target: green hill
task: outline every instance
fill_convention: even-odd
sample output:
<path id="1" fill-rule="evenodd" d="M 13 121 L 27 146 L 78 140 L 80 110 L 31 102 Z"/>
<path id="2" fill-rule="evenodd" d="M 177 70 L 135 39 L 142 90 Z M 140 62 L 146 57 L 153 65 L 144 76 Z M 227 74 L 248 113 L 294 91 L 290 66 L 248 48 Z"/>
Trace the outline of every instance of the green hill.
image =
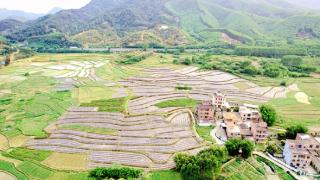
<path id="1" fill-rule="evenodd" d="M 257 41 L 285 41 L 290 38 L 318 41 L 320 32 L 320 16 L 317 12 L 298 7 L 296 4 L 292 4 L 285 0 L 92 0 L 88 5 L 80 9 L 72 10 L 63 10 L 53 15 L 48 15 L 15 28 L 8 33 L 8 27 L 5 32 L 1 27 L 5 26 L 4 22 L 0 22 L 0 35 L 4 35 L 12 41 L 25 41 L 34 40 L 36 36 L 39 39 L 49 37 L 48 34 L 59 33 L 66 35 L 66 39 L 78 41 L 85 46 L 92 46 L 96 47 L 109 45 L 114 46 L 150 44 L 165 45 L 175 46 L 176 45 L 204 45 L 220 43 L 230 44 L 240 43 L 253 44 Z"/>

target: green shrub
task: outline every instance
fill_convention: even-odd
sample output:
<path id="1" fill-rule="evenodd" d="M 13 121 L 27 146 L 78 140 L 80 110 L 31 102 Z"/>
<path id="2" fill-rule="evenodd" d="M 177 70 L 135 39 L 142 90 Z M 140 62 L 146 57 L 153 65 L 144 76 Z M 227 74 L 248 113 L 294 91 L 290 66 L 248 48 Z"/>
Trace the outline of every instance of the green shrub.
<path id="1" fill-rule="evenodd" d="M 11 98 L 2 98 L 4 99 L 0 99 L 0 105 L 7 105 L 11 104 L 12 100 Z"/>

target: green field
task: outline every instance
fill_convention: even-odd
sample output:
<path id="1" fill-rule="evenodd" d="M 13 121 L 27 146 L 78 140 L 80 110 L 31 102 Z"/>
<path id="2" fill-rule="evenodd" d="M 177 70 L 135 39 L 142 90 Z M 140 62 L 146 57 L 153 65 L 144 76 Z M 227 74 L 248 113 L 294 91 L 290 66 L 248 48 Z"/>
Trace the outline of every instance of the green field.
<path id="1" fill-rule="evenodd" d="M 17 177 L 20 180 L 28 180 L 29 178 L 24 174 L 15 168 L 15 166 L 11 163 L 5 161 L 1 161 L 0 159 L 0 170 L 2 170 L 6 172 L 8 172 L 13 175 Z"/>
<path id="2" fill-rule="evenodd" d="M 199 102 L 199 101 L 192 99 L 187 98 L 183 99 L 180 99 L 164 101 L 159 103 L 154 106 L 156 106 L 160 108 L 173 107 L 183 107 L 192 108 L 194 109 Z"/>
<path id="3" fill-rule="evenodd" d="M 203 138 L 205 140 L 210 142 L 215 143 L 215 140 L 211 137 L 210 133 L 213 128 L 212 126 L 207 127 L 197 126 L 196 125 L 196 130 L 199 136 Z"/>
<path id="4" fill-rule="evenodd" d="M 93 101 L 89 103 L 82 103 L 81 106 L 86 107 L 98 107 L 100 112 L 125 112 L 127 98 L 113 98 L 115 99 L 97 100 Z"/>
<path id="5" fill-rule="evenodd" d="M 29 177 L 33 179 L 46 179 L 48 178 L 54 174 L 54 172 L 48 169 L 41 166 L 28 161 L 25 161 L 23 162 L 17 166 L 17 169 L 28 176 Z"/>
<path id="6" fill-rule="evenodd" d="M 272 168 L 283 180 L 295 180 L 295 178 L 291 175 L 289 174 L 284 170 L 278 166 L 274 164 L 270 161 L 262 157 L 258 156 L 256 158 L 258 162 L 262 162 L 266 164 Z"/>
<path id="7" fill-rule="evenodd" d="M 222 176 L 226 177 L 226 179 L 231 180 L 255 180 L 266 179 L 263 173 L 259 172 L 256 168 L 246 161 L 238 159 L 234 159 L 236 160 L 233 160 L 223 167 L 222 172 Z"/>
<path id="8" fill-rule="evenodd" d="M 39 150 L 35 150 L 24 148 L 13 148 L 15 149 L 11 149 L 6 152 L 3 152 L 2 155 L 12 158 L 17 159 L 24 161 L 25 160 L 38 161 L 40 162 L 44 160 L 48 157 L 50 156 L 51 152 L 49 151 Z"/>
<path id="9" fill-rule="evenodd" d="M 171 170 L 164 170 L 162 171 L 156 171 L 151 173 L 150 175 L 150 179 L 153 180 L 181 180 L 180 172 L 179 174 L 178 172 Z"/>
<path id="10" fill-rule="evenodd" d="M 31 77 L 19 83 L 11 83 L 2 85 L 2 88 L 7 89 L 11 89 L 13 93 L 6 97 L 7 98 L 0 97 L 0 109 L 2 109 L 1 115 L 4 122 L 0 124 L 0 132 L 8 137 L 15 136 L 21 133 L 25 135 L 41 137 L 45 137 L 47 136 L 43 129 L 63 114 L 72 103 L 71 94 L 69 91 L 64 91 L 58 92 L 51 90 L 56 83 L 51 78 L 41 77 Z"/>
<path id="11" fill-rule="evenodd" d="M 91 133 L 101 134 L 110 135 L 117 135 L 117 131 L 113 129 L 109 129 L 105 128 L 94 127 L 82 125 L 66 125 L 59 127 L 62 129 L 74 130 L 86 132 Z"/>

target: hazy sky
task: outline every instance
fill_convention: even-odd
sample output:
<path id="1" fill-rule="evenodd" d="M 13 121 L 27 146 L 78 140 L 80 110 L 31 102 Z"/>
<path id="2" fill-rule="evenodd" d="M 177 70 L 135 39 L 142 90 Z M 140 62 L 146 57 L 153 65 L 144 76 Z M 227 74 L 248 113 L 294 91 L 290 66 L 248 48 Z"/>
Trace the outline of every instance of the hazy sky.
<path id="1" fill-rule="evenodd" d="M 0 8 L 4 8 L 12 10 L 21 10 L 29 12 L 40 13 L 46 13 L 55 7 L 60 7 L 64 9 L 66 9 L 79 8 L 85 6 L 91 0 L 0 0 Z"/>

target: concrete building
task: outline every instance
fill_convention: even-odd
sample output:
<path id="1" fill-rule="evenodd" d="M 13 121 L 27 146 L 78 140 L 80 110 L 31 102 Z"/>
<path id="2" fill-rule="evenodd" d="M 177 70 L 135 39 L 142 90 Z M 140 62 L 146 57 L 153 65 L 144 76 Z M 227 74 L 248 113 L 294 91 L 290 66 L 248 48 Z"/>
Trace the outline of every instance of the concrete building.
<path id="1" fill-rule="evenodd" d="M 212 102 L 214 107 L 217 108 L 222 108 L 224 107 L 226 103 L 226 99 L 225 94 L 221 93 L 223 92 L 217 91 L 219 92 L 215 92 L 213 95 L 213 97 Z"/>
<path id="2" fill-rule="evenodd" d="M 254 105 L 244 104 L 244 105 L 239 107 L 239 112 L 241 117 L 243 121 L 249 121 L 258 120 L 260 117 L 259 110 L 258 112 L 258 107 Z"/>
<path id="3" fill-rule="evenodd" d="M 254 141 L 260 143 L 266 142 L 266 141 L 268 137 L 268 128 L 267 123 L 259 119 L 257 120 L 255 120 L 251 121 L 251 131 Z"/>
<path id="4" fill-rule="evenodd" d="M 226 133 L 228 138 L 241 138 L 241 133 L 239 125 L 241 124 L 241 118 L 238 113 L 234 112 L 224 112 L 223 115 L 223 121 L 225 125 Z"/>
<path id="5" fill-rule="evenodd" d="M 319 167 L 317 163 L 319 155 L 320 149 L 320 143 L 318 139 L 306 134 L 298 134 L 295 140 L 287 140 L 284 148 L 283 153 L 284 159 L 287 164 L 296 168 L 304 169 L 308 167 L 312 162 L 315 163 L 316 167 Z"/>
<path id="6" fill-rule="evenodd" d="M 214 123 L 214 109 L 211 101 L 205 101 L 203 102 L 197 106 L 196 111 L 196 113 L 195 113 L 200 124 L 201 123 Z"/>

